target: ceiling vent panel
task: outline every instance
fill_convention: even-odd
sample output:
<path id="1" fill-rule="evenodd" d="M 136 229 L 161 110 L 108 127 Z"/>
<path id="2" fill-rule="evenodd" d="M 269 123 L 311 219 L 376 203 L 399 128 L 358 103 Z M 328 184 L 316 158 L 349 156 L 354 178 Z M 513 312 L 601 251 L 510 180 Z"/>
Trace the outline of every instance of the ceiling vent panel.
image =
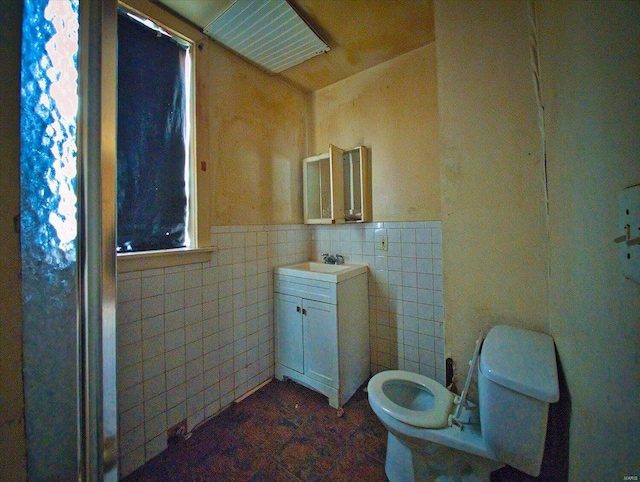
<path id="1" fill-rule="evenodd" d="M 285 0 L 238 0 L 205 28 L 204 33 L 254 63 L 274 73 L 280 72 L 330 50 L 329 46 L 319 37 Z"/>

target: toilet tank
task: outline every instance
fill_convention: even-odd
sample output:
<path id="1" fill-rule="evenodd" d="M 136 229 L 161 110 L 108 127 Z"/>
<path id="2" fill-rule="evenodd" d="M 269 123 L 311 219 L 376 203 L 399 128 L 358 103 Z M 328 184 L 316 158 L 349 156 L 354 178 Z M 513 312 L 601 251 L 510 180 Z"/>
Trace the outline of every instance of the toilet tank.
<path id="1" fill-rule="evenodd" d="M 553 339 L 549 335 L 513 327 L 500 325 L 491 329 L 485 339 L 481 350 L 478 377 L 480 414 L 482 435 L 488 449 L 500 461 L 533 476 L 539 476 L 544 448 L 549 404 L 559 401 L 559 393 L 556 360 Z"/>

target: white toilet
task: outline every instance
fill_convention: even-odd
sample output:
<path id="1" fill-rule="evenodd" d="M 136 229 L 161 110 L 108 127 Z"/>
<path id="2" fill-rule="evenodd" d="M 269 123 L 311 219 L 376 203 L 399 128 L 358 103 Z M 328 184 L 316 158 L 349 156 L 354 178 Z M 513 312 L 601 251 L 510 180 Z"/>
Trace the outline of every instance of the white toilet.
<path id="1" fill-rule="evenodd" d="M 404 371 L 384 371 L 373 376 L 368 385 L 368 396 L 371 407 L 388 431 L 388 438 L 385 470 L 390 482 L 441 480 L 453 477 L 457 480 L 488 480 L 490 472 L 506 464 L 533 476 L 539 476 L 544 448 L 549 404 L 559 401 L 559 392 L 554 343 L 550 335 L 508 326 L 495 326 L 486 336 L 479 355 L 478 388 L 479 407 L 462 402 L 466 407 L 458 407 L 459 399 L 436 381 L 421 375 Z M 468 388 L 481 340 L 479 340 L 465 389 Z"/>

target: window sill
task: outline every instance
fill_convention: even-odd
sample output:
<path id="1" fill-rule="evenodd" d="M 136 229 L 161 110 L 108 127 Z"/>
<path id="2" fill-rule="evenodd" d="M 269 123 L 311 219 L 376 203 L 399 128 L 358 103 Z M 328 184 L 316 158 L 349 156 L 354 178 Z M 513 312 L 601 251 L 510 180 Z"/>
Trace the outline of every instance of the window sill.
<path id="1" fill-rule="evenodd" d="M 211 253 L 218 249 L 214 247 L 208 247 L 204 248 L 188 248 L 164 250 L 130 253 L 117 253 L 117 272 L 122 273 L 169 267 L 196 263 L 209 262 L 211 259 Z"/>

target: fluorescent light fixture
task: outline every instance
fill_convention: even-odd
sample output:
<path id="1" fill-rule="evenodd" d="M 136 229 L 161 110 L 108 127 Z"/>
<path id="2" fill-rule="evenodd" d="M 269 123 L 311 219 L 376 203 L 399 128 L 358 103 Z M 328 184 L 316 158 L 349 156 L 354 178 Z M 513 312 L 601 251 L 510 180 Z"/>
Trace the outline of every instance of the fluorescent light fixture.
<path id="1" fill-rule="evenodd" d="M 204 33 L 254 63 L 274 73 L 280 72 L 330 50 L 329 46 L 323 41 L 285 0 L 238 0 L 205 28 Z"/>

